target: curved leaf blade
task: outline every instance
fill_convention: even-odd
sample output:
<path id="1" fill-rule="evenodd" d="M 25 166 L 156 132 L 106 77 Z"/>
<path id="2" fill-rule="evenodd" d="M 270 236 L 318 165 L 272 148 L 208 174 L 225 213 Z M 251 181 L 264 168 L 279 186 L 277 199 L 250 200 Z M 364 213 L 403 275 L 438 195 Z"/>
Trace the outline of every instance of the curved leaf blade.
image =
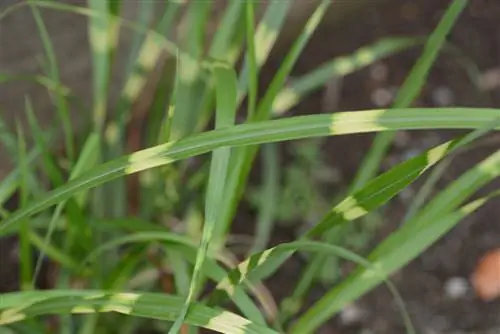
<path id="1" fill-rule="evenodd" d="M 239 125 L 223 129 L 210 131 L 193 136 L 177 141 L 173 141 L 137 152 L 111 161 L 95 168 L 81 176 L 50 192 L 42 199 L 10 215 L 0 226 L 0 236 L 6 227 L 34 214 L 74 195 L 78 192 L 92 188 L 122 176 L 171 163 L 175 161 L 206 153 L 221 147 L 234 147 L 284 141 L 312 137 L 397 130 L 446 129 L 473 129 L 482 127 L 486 123 L 496 121 L 500 115 L 500 109 L 464 108 L 436 108 L 420 109 L 409 109 L 370 110 L 364 111 L 302 116 Z"/>

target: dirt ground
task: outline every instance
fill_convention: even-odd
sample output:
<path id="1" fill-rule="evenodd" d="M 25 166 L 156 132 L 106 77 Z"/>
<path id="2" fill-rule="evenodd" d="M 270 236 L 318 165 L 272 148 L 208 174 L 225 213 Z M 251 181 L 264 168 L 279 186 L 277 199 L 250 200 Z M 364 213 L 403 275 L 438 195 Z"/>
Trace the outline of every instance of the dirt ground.
<path id="1" fill-rule="evenodd" d="M 477 298 L 471 289 L 469 278 L 479 258 L 490 249 L 500 246 L 500 201 L 492 202 L 461 223 L 446 236 L 402 270 L 394 275 L 393 280 L 404 300 L 418 333 L 431 334 L 500 333 L 500 300 L 486 303 Z M 478 66 L 481 74 L 481 90 L 473 84 L 456 56 L 448 53 L 440 56 L 416 105 L 425 106 L 500 106 L 500 0 L 473 0 L 460 18 L 449 39 Z M 313 38 L 295 70 L 295 74 L 305 73 L 327 60 L 339 55 L 346 54 L 386 36 L 426 35 L 435 27 L 449 1 L 445 0 L 419 0 L 415 1 L 394 1 L 377 9 L 367 8 L 354 21 L 332 31 L 322 31 Z M 338 110 L 356 110 L 387 106 L 394 88 L 400 86 L 419 55 L 420 49 L 412 49 L 344 78 L 335 104 Z M 366 334 L 405 333 L 402 319 L 391 295 L 385 287 L 379 287 L 354 304 L 350 313 L 337 316 L 320 329 L 321 334 Z M 344 184 L 348 184 L 371 142 L 371 135 L 328 138 L 323 148 L 325 160 L 340 172 Z M 383 164 L 387 168 L 413 153 L 455 136 L 458 132 L 425 132 L 403 133 Z M 366 253 L 399 225 L 417 188 L 413 187 L 392 201 L 384 211 L 384 225 L 366 248 Z M 440 188 L 453 180 L 483 157 L 500 147 L 500 137 L 493 135 L 485 145 L 456 159 L 440 183 Z M 305 263 L 291 260 L 268 282 L 270 290 L 278 300 L 288 296 L 296 285 L 289 277 L 295 277 Z M 294 109 L 293 114 L 316 113 L 324 111 L 324 99 L 329 93 L 322 91 L 312 95 Z M 243 208 L 236 220 L 235 232 L 250 232 L 255 215 Z M 467 288 L 459 297 L 452 298 L 446 288 L 450 282 L 463 282 Z M 273 243 L 289 241 L 294 238 L 292 231 L 281 228 L 274 231 Z M 0 292 L 13 287 L 6 281 L 4 257 L 0 271 Z M 315 286 L 310 302 L 317 300 L 329 287 Z M 264 73 L 279 67 L 280 59 L 273 59 Z M 497 181 L 489 189 L 500 186 Z M 9 253 L 0 248 L 1 255 Z"/>

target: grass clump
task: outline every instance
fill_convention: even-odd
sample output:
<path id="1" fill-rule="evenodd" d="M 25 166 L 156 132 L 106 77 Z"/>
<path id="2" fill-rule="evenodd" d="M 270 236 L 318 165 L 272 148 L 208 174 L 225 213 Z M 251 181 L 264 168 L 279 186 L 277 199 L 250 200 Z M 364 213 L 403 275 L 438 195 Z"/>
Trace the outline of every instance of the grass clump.
<path id="1" fill-rule="evenodd" d="M 325 0 L 319 3 L 284 57 L 267 90 L 258 85 L 260 73 L 284 25 L 290 1 L 271 1 L 258 21 L 255 1 L 230 1 L 223 10 L 211 40 L 206 38 L 213 3 L 208 1 L 164 2 L 158 12 L 151 1 L 140 2 L 137 23 L 120 18 L 125 2 L 96 0 L 81 8 L 61 2 L 29 1 L 22 3 L 31 8 L 45 51 L 48 72 L 29 78 L 46 86 L 54 97 L 54 107 L 63 126 L 64 152 L 52 150 L 54 138 L 40 130 L 29 96 L 25 105 L 35 146 L 28 148 L 20 126 L 16 135 L 3 130 L 1 139 L 17 163 L 9 176 L 0 183 L 0 204 L 16 192 L 20 194 L 19 207 L 12 212 L 1 208 L 0 236 L 18 235 L 21 245 L 21 290 L 0 295 L 0 324 L 14 332 L 47 332 L 53 317 L 58 332 L 104 333 L 149 330 L 188 333 L 204 328 L 224 333 L 312 333 L 337 312 L 379 284 L 385 282 L 399 305 L 408 332 L 414 332 L 403 301 L 387 277 L 416 257 L 460 221 L 499 193 L 495 192 L 468 203 L 474 192 L 500 174 L 499 151 L 484 159 L 427 202 L 414 208 L 403 226 L 376 247 L 366 259 L 357 254 L 373 232 L 358 220 L 378 220 L 377 210 L 429 170 L 440 165 L 486 132 L 499 129 L 500 110 L 480 108 L 411 108 L 447 36 L 467 1 L 453 0 L 433 33 L 425 39 L 421 56 L 400 89 L 395 105 L 387 110 L 368 110 L 288 117 L 287 111 L 330 80 L 341 78 L 380 59 L 422 43 L 422 38 L 390 38 L 378 41 L 355 52 L 319 65 L 316 70 L 288 81 L 295 64 L 332 2 Z M 69 121 L 71 103 L 60 76 L 50 36 L 39 13 L 41 9 L 67 12 L 88 17 L 93 77 L 93 99 L 87 108 L 91 126 L 77 136 Z M 353 183 L 335 197 L 336 205 L 317 188 L 328 169 L 321 161 L 318 138 L 371 132 L 379 133 Z M 435 146 L 379 175 L 380 163 L 397 130 L 468 129 L 470 134 Z M 289 258 L 297 255 L 306 257 L 307 263 L 289 297 L 278 305 L 263 283 Z M 123 85 L 115 106 L 109 106 L 111 68 L 117 57 L 117 41 L 124 28 L 134 32 Z M 323 271 L 324 260 L 351 260 L 359 267 L 311 306 L 302 303 L 317 280 L 336 282 L 340 274 Z M 238 242 L 232 232 L 239 206 L 247 198 L 257 214 L 254 239 Z M 270 247 L 271 231 L 279 221 L 308 221 L 297 228 L 295 240 Z M 58 269 L 49 290 L 35 290 L 35 282 L 46 259 Z M 279 147 L 282 142 L 305 139 L 292 145 L 294 162 L 283 168 Z M 249 175 L 260 152 L 262 160 L 261 186 L 249 187 Z M 174 30 L 180 18 L 190 25 L 184 37 L 173 43 Z M 233 253 L 232 242 L 245 245 L 244 259 Z M 146 108 L 137 107 L 147 94 L 150 98 Z M 18 4 L 3 15 L 14 15 Z M 0 73 L 5 82 L 16 78 Z M 39 254 L 32 264 L 32 249 Z"/>

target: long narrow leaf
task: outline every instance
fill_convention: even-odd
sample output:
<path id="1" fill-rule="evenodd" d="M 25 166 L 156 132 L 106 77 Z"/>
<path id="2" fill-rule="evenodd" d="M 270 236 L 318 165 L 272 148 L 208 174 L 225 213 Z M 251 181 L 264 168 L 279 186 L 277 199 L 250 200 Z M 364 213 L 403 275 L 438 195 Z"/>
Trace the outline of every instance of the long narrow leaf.
<path id="1" fill-rule="evenodd" d="M 482 198 L 459 208 L 463 201 L 481 187 L 500 175 L 500 149 L 468 171 L 444 190 L 414 218 L 380 244 L 369 256 L 375 267 L 379 268 L 389 275 L 410 261 L 432 244 L 453 227 L 462 219 L 488 201 L 489 197 Z M 380 283 L 380 279 L 376 278 L 370 271 L 358 270 L 340 285 L 329 292 L 303 315 L 292 328 L 291 333 L 307 333 L 312 332 L 326 320 L 347 304 L 373 288 Z M 490 196 L 495 196 L 499 193 L 494 193 Z"/>
<path id="2" fill-rule="evenodd" d="M 231 150 L 229 147 L 222 147 L 213 151 L 210 169 L 205 205 L 205 219 L 201 243 L 198 252 L 189 290 L 184 309 L 172 327 L 169 333 L 177 333 L 180 329 L 182 324 L 191 304 L 196 298 L 197 291 L 203 280 L 202 272 L 201 270 L 209 249 L 210 243 L 216 230 L 215 231 L 216 224 L 220 223 L 220 207 L 224 201 L 225 181 L 227 177 L 229 161 Z M 234 124 L 236 111 L 237 87 L 237 81 L 235 72 L 231 69 L 222 66 L 214 69 L 214 74 L 216 82 L 217 101 L 216 122 L 216 129 L 222 129 L 231 127 Z"/>
<path id="3" fill-rule="evenodd" d="M 84 175 L 50 192 L 42 199 L 12 214 L 0 227 L 0 236 L 6 227 L 72 196 L 77 192 L 92 188 L 119 177 L 167 164 L 183 159 L 206 153 L 221 147 L 233 147 L 291 140 L 312 137 L 397 130 L 442 129 L 473 129 L 482 127 L 488 122 L 495 122 L 500 116 L 500 110 L 496 109 L 466 108 L 431 108 L 427 109 L 400 109 L 376 110 L 292 117 L 283 119 L 240 125 L 224 129 L 210 131 L 181 140 L 171 142 L 140 151 L 134 153 L 109 162 L 93 169 Z"/>
<path id="4" fill-rule="evenodd" d="M 429 38 L 425 46 L 423 53 L 413 68 L 410 74 L 406 79 L 402 87 L 397 94 L 396 99 L 392 107 L 395 108 L 409 108 L 424 86 L 425 80 L 438 54 L 455 22 L 467 4 L 468 0 L 454 0 L 449 6 L 437 27 Z M 392 132 L 387 132 L 376 136 L 371 149 L 364 159 L 360 168 L 351 187 L 352 191 L 358 189 L 374 176 L 378 169 L 382 159 L 392 141 L 395 134 Z"/>
<path id="5" fill-rule="evenodd" d="M 0 324 L 5 325 L 44 315 L 63 314 L 89 314 L 115 312 L 132 316 L 168 321 L 173 321 L 178 316 L 183 304 L 182 298 L 167 295 L 163 293 L 111 293 L 107 291 L 99 290 L 52 290 L 48 291 L 22 292 L 3 294 L 0 304 Z M 276 334 L 278 333 L 264 326 L 255 324 L 244 318 L 232 313 L 198 304 L 194 304 L 191 311 L 186 318 L 186 322 L 192 325 L 212 330 L 220 333 L 235 334 Z"/>

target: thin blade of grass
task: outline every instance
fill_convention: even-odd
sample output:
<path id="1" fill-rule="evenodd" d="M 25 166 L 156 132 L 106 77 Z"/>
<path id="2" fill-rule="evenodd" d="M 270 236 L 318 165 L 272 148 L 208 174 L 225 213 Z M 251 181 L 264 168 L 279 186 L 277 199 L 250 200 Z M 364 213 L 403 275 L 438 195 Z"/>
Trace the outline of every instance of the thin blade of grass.
<path id="1" fill-rule="evenodd" d="M 376 267 L 381 269 L 388 275 L 400 268 L 418 255 L 436 241 L 466 216 L 477 209 L 489 200 L 490 196 L 498 196 L 498 192 L 484 198 L 479 199 L 459 208 L 465 200 L 480 188 L 500 175 L 500 151 L 497 151 L 475 166 L 442 191 L 437 197 L 421 210 L 420 214 L 414 218 L 385 240 L 370 254 L 369 258 Z M 291 328 L 291 333 L 297 333 L 312 332 L 325 321 L 347 304 L 373 288 L 380 283 L 379 279 L 374 277 L 370 272 L 361 269 L 357 271 L 337 287 L 331 290 L 303 315 L 298 320 Z"/>
<path id="2" fill-rule="evenodd" d="M 58 86 L 62 86 L 56 57 L 50 37 L 50 35 L 41 16 L 38 8 L 34 4 L 33 0 L 29 0 L 30 7 L 37 26 L 48 62 L 48 77 Z M 65 140 L 65 145 L 66 153 L 70 161 L 73 162 L 75 157 L 74 150 L 74 136 L 71 122 L 69 106 L 63 94 L 55 94 L 57 114 L 61 122 Z"/>
<path id="3" fill-rule="evenodd" d="M 417 97 L 424 86 L 426 78 L 441 49 L 446 40 L 447 35 L 449 34 L 459 16 L 466 6 L 468 2 L 467 0 L 454 0 L 448 7 L 437 27 L 429 37 L 422 54 L 406 79 L 398 93 L 394 102 L 392 108 L 405 108 L 410 106 Z M 356 175 L 351 187 L 352 190 L 357 190 L 376 174 L 381 161 L 394 137 L 394 132 L 388 132 L 376 136 L 373 143 L 372 147 L 363 161 L 359 170 Z"/>
<path id="4" fill-rule="evenodd" d="M 326 232 L 328 241 L 338 233 L 335 229 L 372 211 L 386 203 L 398 193 L 412 183 L 421 175 L 429 169 L 437 164 L 436 168 L 432 171 L 428 181 L 434 182 L 436 171 L 440 171 L 450 158 L 458 154 L 473 141 L 484 135 L 499 125 L 498 121 L 486 125 L 468 134 L 453 141 L 449 146 L 447 142 L 396 167 L 367 183 L 364 188 L 348 197 L 337 205 L 323 218 L 321 222 L 306 233 L 307 237 L 320 237 Z M 326 260 L 323 254 L 310 261 L 302 275 L 297 287 L 287 303 L 291 305 L 300 305 L 301 301 L 309 290 Z M 424 201 L 417 197 L 412 203 Z M 403 169 L 406 164 L 413 172 Z M 412 163 L 419 161 L 420 168 Z M 290 310 L 289 317 L 294 310 Z M 394 173 L 398 171 L 402 173 Z"/>
<path id="5" fill-rule="evenodd" d="M 150 21 L 151 21 L 154 15 L 155 11 L 156 2 L 152 1 L 144 1 L 139 3 L 139 9 L 138 18 L 136 22 L 142 28 L 135 32 L 130 43 L 130 48 L 129 55 L 126 68 L 125 69 L 125 74 L 130 74 L 132 71 L 140 52 L 141 48 L 146 37 L 145 31 L 149 28 Z"/>
<path id="6" fill-rule="evenodd" d="M 471 149 L 471 144 L 475 141 L 494 130 L 496 126 L 500 125 L 500 119 L 490 123 L 466 135 L 459 140 L 459 143 L 454 151 L 450 153 L 446 159 L 436 166 L 436 167 L 425 181 L 423 185 L 411 203 L 403 220 L 403 224 L 407 222 L 416 215 L 424 204 L 426 200 L 430 195 L 435 185 L 439 179 L 444 173 L 446 169 L 455 157 L 463 152 Z"/>
<path id="7" fill-rule="evenodd" d="M 21 227 L 19 237 L 19 251 L 20 265 L 19 269 L 20 285 L 21 290 L 29 290 L 33 289 L 33 285 L 31 283 L 33 258 L 32 260 L 32 249 L 29 236 L 31 231 L 28 219 L 25 219 L 20 223 Z M 18 146 L 18 163 L 20 167 L 20 196 L 19 205 L 22 209 L 27 205 L 30 195 L 30 191 L 27 182 L 30 171 L 29 167 L 26 161 L 26 145 L 23 132 L 21 125 L 17 122 Z"/>
<path id="8" fill-rule="evenodd" d="M 235 36 L 235 27 L 238 27 L 240 17 L 243 10 L 243 5 L 246 3 L 242 1 L 230 1 L 224 15 L 222 18 L 209 49 L 209 56 L 217 60 L 232 63 L 231 59 L 229 57 L 229 52 L 231 45 L 231 43 Z M 249 1 L 247 2 L 253 3 L 253 1 Z"/>
<path id="9" fill-rule="evenodd" d="M 278 71 L 274 77 L 263 98 L 259 104 L 256 113 L 246 122 L 254 122 L 269 119 L 272 111 L 272 105 L 274 100 L 284 84 L 286 79 L 309 40 L 319 24 L 328 7 L 332 3 L 328 0 L 322 0 L 321 2 L 306 23 L 301 33 L 296 39 Z M 219 236 L 224 235 L 228 229 L 234 213 L 242 195 L 244 187 L 247 181 L 251 166 L 258 149 L 259 148 L 254 146 L 235 150 L 231 163 L 231 171 L 228 176 L 226 194 L 226 204 L 222 207 L 221 222 L 219 225 L 219 232 L 215 235 Z M 257 65 L 259 65 L 260 57 L 259 50 L 256 50 Z M 220 245 L 224 244 L 224 240 L 216 239 L 214 243 Z M 243 73 L 246 77 L 248 74 Z"/>
<path id="10" fill-rule="evenodd" d="M 19 166 L 13 170 L 8 176 L 4 178 L 0 184 L 0 205 L 3 205 L 15 192 L 18 188 L 20 183 L 21 173 Z M 38 157 L 41 153 L 36 149 L 32 149 L 28 154 L 27 152 L 25 159 L 27 164 L 32 164 Z"/>
<path id="11" fill-rule="evenodd" d="M 199 117 L 200 107 L 203 100 L 198 97 L 203 96 L 206 84 L 205 81 L 206 72 L 200 62 L 203 55 L 203 49 L 205 34 L 207 27 L 207 22 L 212 4 L 212 1 L 194 1 L 189 4 L 188 12 L 186 14 L 186 18 L 189 29 L 185 37 L 181 42 L 185 46 L 186 54 L 179 54 L 179 60 L 177 84 L 174 91 L 175 97 L 175 111 L 172 121 L 172 139 L 178 139 L 190 135 L 195 129 Z"/>
<path id="12" fill-rule="evenodd" d="M 263 186 L 261 190 L 261 199 L 258 218 L 255 232 L 254 243 L 249 253 L 254 253 L 264 250 L 269 241 L 274 223 L 275 211 L 277 204 L 279 181 L 279 170 L 278 153 L 275 145 L 271 144 L 263 145 L 263 171 L 264 177 Z"/>
<path id="13" fill-rule="evenodd" d="M 76 272 L 80 267 L 78 260 L 73 258 L 61 249 L 60 249 L 53 245 L 45 242 L 44 238 L 40 237 L 35 231 L 30 231 L 29 236 L 30 242 L 36 247 L 40 250 L 41 254 L 39 258 L 40 263 L 38 267 L 41 265 L 41 261 L 43 261 L 43 257 L 47 256 L 60 265 L 61 265 L 63 270 L 67 269 L 71 270 L 76 273 Z M 38 269 L 35 266 L 35 274 L 32 276 L 36 277 Z M 32 283 L 34 286 L 36 279 L 32 279 Z"/>
<path id="14" fill-rule="evenodd" d="M 456 141 L 442 144 L 407 161 L 402 163 L 371 181 L 362 189 L 348 197 L 335 206 L 330 212 L 326 214 L 322 221 L 305 233 L 304 238 L 311 238 L 318 237 L 342 224 L 360 217 L 382 205 L 388 201 L 394 196 L 428 169 L 447 156 L 459 143 Z M 264 273 L 255 272 L 254 276 L 265 277 Z M 266 271 L 256 267 L 254 270 Z M 282 261 L 286 260 L 285 256 Z"/>
<path id="15" fill-rule="evenodd" d="M 62 185 L 64 182 L 64 178 L 58 166 L 50 152 L 42 131 L 39 125 L 33 110 L 33 106 L 30 99 L 26 97 L 25 104 L 25 108 L 31 132 L 32 133 L 37 147 L 40 152 L 42 152 L 42 157 L 43 165 L 45 172 L 49 179 L 55 187 Z"/>
<path id="16" fill-rule="evenodd" d="M 287 1 L 271 1 L 268 5 L 264 14 L 256 29 L 254 38 L 256 67 L 259 69 L 264 65 L 280 33 L 286 18 L 291 2 Z M 245 58 L 242 70 L 240 72 L 238 88 L 238 100 L 239 102 L 245 97 L 248 87 L 250 71 L 250 59 Z"/>
<path id="17" fill-rule="evenodd" d="M 111 293 L 101 290 L 50 290 L 46 291 L 18 292 L 4 294 L 0 306 L 0 324 L 11 324 L 26 319 L 30 319 L 44 315 L 59 314 L 87 314 L 115 312 L 132 316 L 167 321 L 175 320 L 183 306 L 183 299 L 162 293 Z M 212 308 L 195 303 L 186 318 L 186 322 L 194 326 L 201 327 L 218 332 L 230 334 L 236 333 L 255 334 L 276 334 L 278 333 L 264 326 L 256 324 L 242 317 L 230 312 Z"/>
<path id="18" fill-rule="evenodd" d="M 106 0 L 88 0 L 88 7 L 91 12 L 101 13 L 101 16 L 91 16 L 89 23 L 89 40 L 92 53 L 93 103 L 93 118 L 94 130 L 98 133 L 102 133 L 104 129 L 104 125 L 106 117 L 108 89 L 110 77 L 110 55 L 117 41 L 113 41 L 111 33 L 112 28 L 110 3 Z"/>
<path id="19" fill-rule="evenodd" d="M 97 162 L 95 153 L 99 148 L 99 136 L 96 134 L 90 134 L 84 145 L 82 152 L 79 156 L 70 174 L 69 181 L 73 180 L 90 168 Z M 40 271 L 43 258 L 45 255 L 43 250 L 50 248 L 52 236 L 55 230 L 56 222 L 60 217 L 69 199 L 59 202 L 50 221 L 43 243 L 45 247 L 42 247 L 36 263 L 35 270 L 33 276 L 33 283 L 37 279 Z M 88 226 L 84 225 L 81 220 L 70 214 L 69 218 L 74 217 L 72 224 L 68 229 L 66 249 L 70 248 L 76 238 L 83 240 L 89 247 L 92 243 L 89 237 L 90 233 Z M 84 198 L 85 193 L 79 193 L 80 200 Z"/>
<path id="20" fill-rule="evenodd" d="M 256 110 L 258 90 L 258 82 L 259 68 L 257 65 L 255 40 L 254 3 L 253 1 L 246 1 L 246 31 L 247 47 L 246 58 L 248 61 L 248 67 L 249 71 L 248 80 L 248 102 L 247 119 L 252 119 Z"/>
<path id="21" fill-rule="evenodd" d="M 10 154 L 13 155 L 16 151 L 17 153 L 17 141 L 15 135 L 11 133 L 7 127 L 6 123 L 4 122 L 0 112 L 0 141 Z"/>
<path id="22" fill-rule="evenodd" d="M 182 258 L 190 262 L 194 265 L 196 262 L 198 246 L 186 237 L 167 232 L 155 232 L 146 231 L 135 233 L 111 240 L 95 248 L 81 263 L 86 264 L 91 263 L 105 252 L 127 244 L 148 243 L 159 241 L 163 242 L 165 248 L 170 254 L 173 252 L 178 256 L 182 255 Z M 243 289 L 236 288 L 233 300 L 236 305 L 248 319 L 260 324 L 264 324 L 265 322 L 259 310 L 248 296 Z M 227 276 L 227 272 L 211 258 L 208 256 L 202 265 L 202 270 L 206 276 L 215 282 L 220 282 L 223 278 Z M 80 266 L 82 272 L 86 267 Z"/>
<path id="23" fill-rule="evenodd" d="M 218 129 L 191 136 L 185 139 L 156 146 L 110 161 L 91 170 L 80 177 L 50 192 L 42 199 L 12 214 L 0 227 L 0 236 L 5 228 L 19 221 L 72 196 L 79 191 L 87 190 L 119 177 L 160 166 L 169 164 L 173 162 L 209 152 L 217 148 L 245 146 L 307 138 L 383 131 L 437 129 L 474 129 L 482 127 L 488 122 L 494 122 L 500 117 L 500 110 L 483 108 L 413 108 L 407 109 L 372 110 L 301 116 L 239 125 L 223 129 Z"/>
<path id="24" fill-rule="evenodd" d="M 394 284 L 387 279 L 387 275 L 368 260 L 345 248 L 320 242 L 310 241 L 294 241 L 296 242 L 283 243 L 279 245 L 261 252 L 252 255 L 231 271 L 227 277 L 220 281 L 216 288 L 215 292 L 211 297 L 213 303 L 227 293 L 230 297 L 235 287 L 246 281 L 255 282 L 263 278 L 263 274 L 267 275 L 282 263 L 284 259 L 288 258 L 294 253 L 298 251 L 315 252 L 325 254 L 331 254 L 355 263 L 359 265 L 367 270 L 371 270 L 376 277 L 385 282 L 400 308 L 404 321 L 409 333 L 415 333 L 404 303 Z M 265 268 L 267 269 L 255 270 L 257 267 Z"/>
<path id="25" fill-rule="evenodd" d="M 208 254 L 210 243 L 216 231 L 215 226 L 219 223 L 220 215 L 219 216 L 220 208 L 224 201 L 225 182 L 228 172 L 228 168 L 231 151 L 230 147 L 222 147 L 213 151 L 209 174 L 205 206 L 205 218 L 201 243 L 198 252 L 189 290 L 184 309 L 168 333 L 177 333 L 180 329 L 191 304 L 195 299 L 203 278 L 201 269 Z M 237 91 L 237 80 L 235 72 L 229 68 L 221 67 L 214 68 L 214 74 L 216 82 L 217 105 L 216 116 L 216 129 L 230 128 L 235 123 Z"/>
<path id="26" fill-rule="evenodd" d="M 363 188 L 352 194 L 335 206 L 330 212 L 326 214 L 322 221 L 305 233 L 303 238 L 313 238 L 322 236 L 326 232 L 334 232 L 334 228 L 338 227 L 347 222 L 361 217 L 381 206 L 386 203 L 398 193 L 404 189 L 426 171 L 448 156 L 465 147 L 473 140 L 486 133 L 494 127 L 498 125 L 498 121 L 483 126 L 469 134 L 453 141 L 444 143 L 398 165 L 387 172 L 372 180 Z M 312 282 L 311 271 L 315 270 L 316 266 L 311 265 L 309 269 L 304 274 L 302 279 L 308 279 L 309 282 L 301 283 L 301 289 L 302 293 L 295 293 L 292 299 L 287 301 L 289 306 L 297 305 L 300 301 L 300 297 L 307 292 L 307 285 Z M 263 275 L 260 272 L 253 275 Z"/>
<path id="27" fill-rule="evenodd" d="M 324 63 L 314 70 L 300 77 L 292 79 L 289 85 L 281 90 L 274 101 L 272 110 L 274 115 L 280 115 L 289 110 L 301 101 L 306 96 L 313 91 L 322 87 L 331 79 L 345 76 L 368 66 L 375 62 L 416 46 L 422 43 L 422 38 L 407 38 L 403 37 L 397 38 L 385 38 L 371 45 L 360 48 L 351 55 L 344 56 L 336 58 Z"/>
<path id="28" fill-rule="evenodd" d="M 241 36 L 245 26 L 242 21 L 242 12 L 245 1 L 231 1 L 228 4 L 217 28 L 209 49 L 208 58 L 217 61 L 222 61 L 233 67 L 241 51 L 243 44 Z M 214 86 L 213 80 L 205 80 L 199 106 L 198 119 L 197 117 L 195 132 L 204 131 L 213 114 L 213 105 L 215 97 Z"/>

